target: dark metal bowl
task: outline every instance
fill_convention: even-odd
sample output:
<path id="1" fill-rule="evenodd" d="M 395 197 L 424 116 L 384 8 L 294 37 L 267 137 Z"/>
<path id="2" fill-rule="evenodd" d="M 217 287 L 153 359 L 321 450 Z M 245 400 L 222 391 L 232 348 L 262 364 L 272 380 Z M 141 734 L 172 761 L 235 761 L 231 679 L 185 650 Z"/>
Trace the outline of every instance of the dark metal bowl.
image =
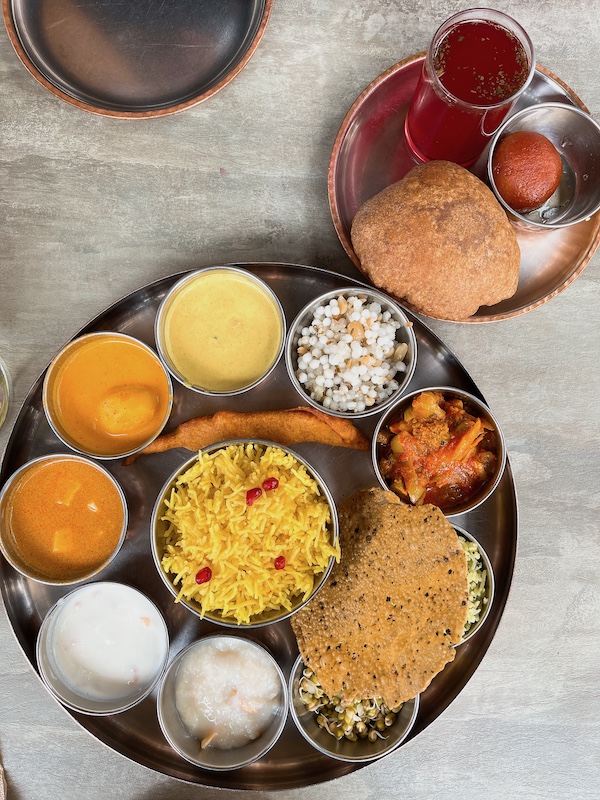
<path id="1" fill-rule="evenodd" d="M 274 0 L 170 0 L 158 3 L 148 0 L 134 2 L 85 0 L 60 0 L 56 2 L 29 2 L 25 0 L 3 0 L 4 21 L 12 44 L 21 62 L 36 80 L 53 95 L 82 110 L 109 117 L 146 119 L 160 117 L 187 109 L 207 99 L 225 87 L 245 67 L 263 36 Z"/>

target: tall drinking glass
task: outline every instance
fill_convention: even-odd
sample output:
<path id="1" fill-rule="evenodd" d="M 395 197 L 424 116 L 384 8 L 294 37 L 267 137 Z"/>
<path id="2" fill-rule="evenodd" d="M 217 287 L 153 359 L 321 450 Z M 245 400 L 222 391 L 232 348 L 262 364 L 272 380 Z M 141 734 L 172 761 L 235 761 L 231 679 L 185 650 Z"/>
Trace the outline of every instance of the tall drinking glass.
<path id="1" fill-rule="evenodd" d="M 407 142 L 415 155 L 422 161 L 441 159 L 467 166 L 476 161 L 516 101 L 530 83 L 535 70 L 534 48 L 528 35 L 515 20 L 501 12 L 485 8 L 474 8 L 457 13 L 444 22 L 434 35 L 406 118 L 405 129 Z"/>
<path id="2" fill-rule="evenodd" d="M 8 410 L 9 396 L 10 390 L 8 372 L 1 359 L 0 362 L 0 428 L 1 428 L 6 418 Z"/>

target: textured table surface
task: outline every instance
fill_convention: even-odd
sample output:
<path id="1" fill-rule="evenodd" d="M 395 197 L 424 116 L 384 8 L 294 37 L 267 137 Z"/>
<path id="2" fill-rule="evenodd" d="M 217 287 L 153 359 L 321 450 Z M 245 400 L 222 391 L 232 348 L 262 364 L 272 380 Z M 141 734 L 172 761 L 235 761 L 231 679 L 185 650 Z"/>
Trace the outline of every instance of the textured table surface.
<path id="1" fill-rule="evenodd" d="M 54 353 L 88 320 L 123 295 L 158 277 L 199 265 L 237 261 L 275 261 L 311 264 L 359 277 L 337 240 L 327 202 L 327 167 L 334 138 L 348 107 L 369 82 L 398 60 L 425 49 L 436 25 L 466 4 L 420 0 L 276 0 L 264 38 L 245 70 L 217 96 L 181 114 L 146 122 L 99 118 L 66 104 L 43 89 L 21 66 L 4 31 L 0 34 L 0 352 L 14 380 L 14 402 L 0 437 L 1 453 L 21 402 Z M 280 793 L 279 797 L 443 798 L 484 797 L 488 800 L 596 799 L 600 775 L 600 525 L 600 403 L 598 312 L 600 305 L 600 253 L 576 281 L 552 302 L 516 319 L 482 325 L 430 323 L 469 370 L 503 426 L 517 486 L 520 510 L 519 547 L 511 595 L 495 639 L 474 677 L 448 710 L 418 737 L 384 760 L 331 783 Z M 0 612 L 0 752 L 11 800 L 98 800 L 111 797 L 154 800 L 234 797 L 234 793 L 185 784 L 131 763 L 87 734 L 50 698 L 17 645 L 4 610 Z M 600 0 L 498 0 L 494 6 L 517 17 L 536 43 L 538 61 L 561 78 L 582 98 L 594 116 L 600 115 Z M 276 796 L 276 792 L 247 793 L 255 797 Z"/>

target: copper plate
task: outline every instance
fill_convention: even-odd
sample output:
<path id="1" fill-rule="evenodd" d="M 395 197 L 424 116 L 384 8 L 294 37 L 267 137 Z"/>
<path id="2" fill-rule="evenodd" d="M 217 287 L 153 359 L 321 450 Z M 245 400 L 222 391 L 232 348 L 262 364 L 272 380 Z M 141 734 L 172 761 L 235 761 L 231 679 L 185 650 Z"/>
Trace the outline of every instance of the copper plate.
<path id="1" fill-rule="evenodd" d="M 270 752 L 255 764 L 230 772 L 214 772 L 195 767 L 177 754 L 162 735 L 157 718 L 156 691 L 137 706 L 121 714 L 105 717 L 92 717 L 64 710 L 85 729 L 121 755 L 166 775 L 205 786 L 254 790 L 285 789 L 310 785 L 336 778 L 359 768 L 361 764 L 337 761 L 319 753 L 300 734 L 289 717 L 281 738 Z M 123 487 L 130 509 L 127 537 L 117 557 L 101 575 L 101 579 L 124 582 L 144 592 L 156 603 L 168 624 L 171 659 L 195 638 L 226 629 L 199 618 L 174 600 L 155 569 L 151 552 L 151 515 L 155 499 L 168 477 L 190 457 L 190 452 L 180 449 L 140 458 L 129 468 L 116 460 L 104 464 Z M 406 742 L 420 733 L 442 713 L 468 682 L 492 641 L 506 603 L 513 572 L 517 542 L 517 502 L 509 463 L 493 496 L 474 511 L 452 520 L 475 536 L 489 554 L 496 580 L 496 595 L 487 620 L 474 637 L 457 648 L 456 659 L 441 672 L 421 696 L 416 722 Z M 66 590 L 30 581 L 15 571 L 4 558 L 0 557 L 0 586 L 7 614 L 26 658 L 35 670 L 35 640 L 45 614 Z M 193 416 L 212 413 L 220 408 L 251 410 L 296 406 L 303 402 L 288 378 L 283 359 L 268 379 L 244 395 L 222 398 L 206 397 L 176 384 L 173 410 L 168 429 Z M 310 300 L 327 291 L 360 284 L 345 276 L 309 267 L 284 264 L 238 264 L 266 281 L 280 298 L 289 324 Z M 42 376 L 35 382 L 18 416 L 8 442 L 0 472 L 0 488 L 22 463 L 41 454 L 65 451 L 46 422 L 42 407 Z M 186 273 L 159 280 L 123 298 L 95 318 L 78 333 L 104 330 L 125 331 L 154 347 L 154 321 L 157 309 L 167 290 Z M 369 453 L 313 444 L 303 444 L 293 448 L 323 476 L 337 503 L 358 488 L 378 485 Z M 483 398 L 469 375 L 452 353 L 421 321 L 409 314 L 417 338 L 418 362 L 409 390 L 432 385 L 455 386 Z M 243 633 L 267 646 L 288 678 L 299 651 L 288 620 Z M 361 429 L 370 437 L 379 416 L 357 420 Z"/>
<path id="2" fill-rule="evenodd" d="M 262 37 L 271 11 L 273 0 L 164 0 L 160 3 L 153 0 L 104 0 L 2 0 L 5 24 L 15 51 L 29 72 L 52 94 L 81 109 L 109 117 L 153 118 L 181 111 L 205 100 L 227 85 L 246 65 Z"/>
<path id="3" fill-rule="evenodd" d="M 353 250 L 350 235 L 352 220 L 361 204 L 392 183 L 401 179 L 417 162 L 407 146 L 404 135 L 404 120 L 425 58 L 422 52 L 396 64 L 374 80 L 360 95 L 349 110 L 336 137 L 329 166 L 328 181 L 329 201 L 334 225 L 342 245 L 359 270 L 362 266 Z M 517 230 L 517 236 L 521 252 L 520 280 L 515 296 L 490 307 L 482 307 L 467 322 L 484 322 L 502 320 L 525 313 L 547 302 L 566 288 L 585 268 L 600 242 L 600 211 L 588 219 L 571 227 L 552 231 L 528 232 Z M 515 112 L 530 105 L 543 102 L 571 103 L 587 112 L 588 110 L 573 91 L 549 71 L 538 65 L 529 87 L 514 108 Z M 486 150 L 471 170 L 482 180 L 486 179 Z M 406 307 L 407 302 L 396 298 Z"/>

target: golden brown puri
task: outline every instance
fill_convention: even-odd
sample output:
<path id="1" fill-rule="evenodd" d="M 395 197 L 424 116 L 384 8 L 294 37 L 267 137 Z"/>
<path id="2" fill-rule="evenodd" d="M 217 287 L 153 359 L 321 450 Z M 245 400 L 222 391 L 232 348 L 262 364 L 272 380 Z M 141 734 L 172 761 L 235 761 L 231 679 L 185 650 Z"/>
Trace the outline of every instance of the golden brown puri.
<path id="1" fill-rule="evenodd" d="M 456 654 L 453 645 L 461 640 L 467 616 L 468 589 L 465 554 L 455 531 L 438 508 L 430 505 L 414 507 L 403 504 L 390 491 L 375 488 L 359 490 L 339 506 L 341 558 L 323 588 L 291 621 L 303 660 L 314 671 L 326 694 L 344 699 L 382 697 L 391 708 L 419 694 Z"/>
<path id="2" fill-rule="evenodd" d="M 364 270 L 374 285 L 407 302 L 419 313 L 450 320 L 465 319 L 474 314 L 480 306 L 490 306 L 512 296 L 517 288 L 520 263 L 520 252 L 515 232 L 502 208 L 488 187 L 466 169 L 447 161 L 433 161 L 415 167 L 400 181 L 391 185 L 363 204 L 356 213 L 351 230 L 352 245 Z"/>

